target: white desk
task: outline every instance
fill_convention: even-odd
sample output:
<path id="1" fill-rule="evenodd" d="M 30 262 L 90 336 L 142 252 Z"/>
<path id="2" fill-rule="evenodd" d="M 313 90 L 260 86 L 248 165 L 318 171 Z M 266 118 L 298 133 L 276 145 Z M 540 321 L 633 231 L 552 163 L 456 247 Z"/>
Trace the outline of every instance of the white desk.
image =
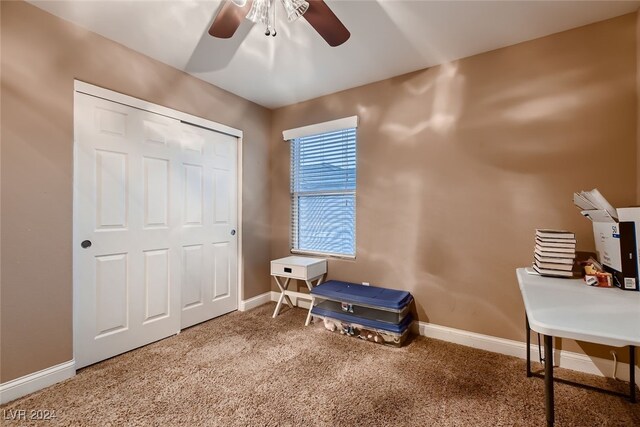
<path id="1" fill-rule="evenodd" d="M 293 304 L 289 296 L 311 300 L 311 303 L 304 326 L 308 326 L 311 320 L 311 310 L 313 306 L 313 300 L 311 295 L 287 290 L 291 279 L 304 280 L 310 292 L 315 286 L 321 283 L 327 271 L 327 264 L 326 259 L 309 257 L 292 256 L 271 261 L 271 274 L 274 278 L 281 292 L 281 294 L 273 314 L 273 319 L 277 316 L 284 300 L 293 309 Z M 285 281 L 281 282 L 282 277 Z"/>
<path id="2" fill-rule="evenodd" d="M 530 329 L 544 335 L 545 372 L 545 399 L 547 426 L 553 426 L 554 420 L 552 337 L 556 336 L 617 347 L 630 346 L 630 390 L 629 397 L 632 402 L 636 401 L 635 372 L 635 347 L 640 345 L 640 292 L 586 286 L 581 279 L 568 279 L 545 277 L 528 274 L 524 268 L 518 268 L 516 273 L 526 312 L 527 346 L 527 377 L 533 376 L 530 369 Z"/>

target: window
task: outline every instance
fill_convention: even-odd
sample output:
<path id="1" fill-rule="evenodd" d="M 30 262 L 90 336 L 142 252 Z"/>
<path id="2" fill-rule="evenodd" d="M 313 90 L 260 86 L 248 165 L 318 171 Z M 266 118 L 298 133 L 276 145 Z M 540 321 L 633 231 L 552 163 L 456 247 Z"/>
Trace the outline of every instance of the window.
<path id="1" fill-rule="evenodd" d="M 306 252 L 355 257 L 355 211 L 356 189 L 356 128 L 352 128 L 333 130 L 309 136 L 298 136 L 291 139 L 291 246 L 292 252 Z"/>

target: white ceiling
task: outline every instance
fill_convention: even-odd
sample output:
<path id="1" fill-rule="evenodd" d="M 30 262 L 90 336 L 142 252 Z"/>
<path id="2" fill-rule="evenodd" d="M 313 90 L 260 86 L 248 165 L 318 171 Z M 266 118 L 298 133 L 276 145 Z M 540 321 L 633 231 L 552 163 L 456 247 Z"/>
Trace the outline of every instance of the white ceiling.
<path id="1" fill-rule="evenodd" d="M 287 24 L 282 7 L 278 5 L 278 34 L 275 38 L 264 36 L 264 25 L 253 25 L 246 19 L 232 39 L 223 40 L 210 37 L 207 32 L 221 1 L 182 0 L 164 1 L 137 0 L 59 1 L 31 0 L 31 4 L 238 95 L 270 108 L 287 105 L 464 57 L 506 46 L 635 11 L 640 7 L 640 1 L 471 1 L 325 0 L 351 33 L 351 37 L 343 46 L 331 48 L 303 18 Z"/>

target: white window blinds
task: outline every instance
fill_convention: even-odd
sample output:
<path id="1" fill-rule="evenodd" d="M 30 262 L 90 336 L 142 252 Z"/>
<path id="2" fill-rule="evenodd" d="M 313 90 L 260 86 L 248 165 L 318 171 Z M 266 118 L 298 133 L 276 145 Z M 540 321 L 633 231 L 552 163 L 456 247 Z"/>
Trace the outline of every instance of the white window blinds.
<path id="1" fill-rule="evenodd" d="M 309 136 L 298 137 L 291 140 L 291 200 L 292 212 L 291 235 L 291 251 L 318 253 L 347 256 L 355 256 L 355 207 L 356 185 L 356 128 L 351 128 Z"/>

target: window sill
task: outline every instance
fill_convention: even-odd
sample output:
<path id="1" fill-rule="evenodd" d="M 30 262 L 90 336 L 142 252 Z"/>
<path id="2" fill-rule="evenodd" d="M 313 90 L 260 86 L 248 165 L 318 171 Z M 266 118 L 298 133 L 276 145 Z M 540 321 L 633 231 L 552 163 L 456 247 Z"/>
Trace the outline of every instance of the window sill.
<path id="1" fill-rule="evenodd" d="M 357 259 L 355 255 L 349 255 L 330 253 L 307 251 L 291 249 L 290 254 L 315 256 L 326 257 L 336 259 L 353 260 Z"/>

